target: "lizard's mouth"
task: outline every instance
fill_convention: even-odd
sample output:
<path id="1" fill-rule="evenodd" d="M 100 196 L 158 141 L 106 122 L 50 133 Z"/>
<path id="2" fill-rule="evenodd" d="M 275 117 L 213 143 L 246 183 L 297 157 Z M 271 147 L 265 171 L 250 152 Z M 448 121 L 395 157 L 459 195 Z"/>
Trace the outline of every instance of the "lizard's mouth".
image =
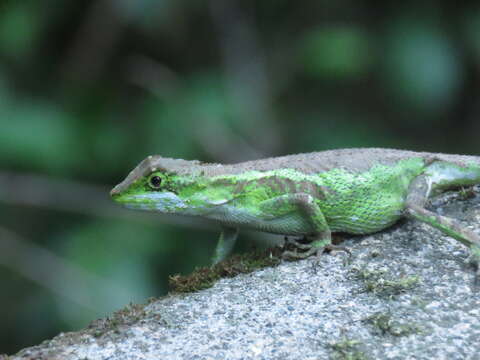
<path id="1" fill-rule="evenodd" d="M 119 184 L 115 186 L 110 192 L 111 197 L 114 199 L 115 199 L 115 197 L 119 195 L 121 191 L 120 190 L 120 184 Z"/>

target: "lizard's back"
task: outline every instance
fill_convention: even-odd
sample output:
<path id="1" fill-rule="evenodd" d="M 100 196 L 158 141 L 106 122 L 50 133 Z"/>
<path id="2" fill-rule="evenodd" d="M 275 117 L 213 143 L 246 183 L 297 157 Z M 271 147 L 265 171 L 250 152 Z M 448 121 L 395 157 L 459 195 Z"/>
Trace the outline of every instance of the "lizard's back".
<path id="1" fill-rule="evenodd" d="M 347 149 L 339 149 L 274 157 L 231 164 L 206 163 L 195 160 L 188 160 L 165 158 L 161 156 L 150 156 L 142 162 L 132 172 L 124 183 L 129 183 L 133 180 L 146 174 L 153 168 L 162 169 L 182 175 L 189 175 L 193 173 L 199 173 L 209 176 L 229 175 L 240 174 L 252 171 L 264 172 L 273 170 L 292 169 L 305 174 L 318 174 L 336 169 L 343 169 L 352 173 L 358 173 L 366 171 L 377 165 L 395 165 L 398 161 L 410 158 L 416 158 L 446 161 L 462 166 L 473 163 L 480 164 L 480 157 L 476 156 L 445 154 L 381 148 L 349 148 Z"/>
<path id="2" fill-rule="evenodd" d="M 353 173 L 357 173 L 366 171 L 378 164 L 385 165 L 392 165 L 401 160 L 416 157 L 424 159 L 428 159 L 446 161 L 461 165 L 466 165 L 472 162 L 480 164 L 480 158 L 475 156 L 444 154 L 380 148 L 353 148 L 349 149 L 341 149 L 283 156 L 243 162 L 242 163 L 222 165 L 218 164 L 207 164 L 201 165 L 208 175 L 213 175 L 236 174 L 251 171 L 267 171 L 287 168 L 296 170 L 306 174 L 317 174 L 340 168 Z"/>

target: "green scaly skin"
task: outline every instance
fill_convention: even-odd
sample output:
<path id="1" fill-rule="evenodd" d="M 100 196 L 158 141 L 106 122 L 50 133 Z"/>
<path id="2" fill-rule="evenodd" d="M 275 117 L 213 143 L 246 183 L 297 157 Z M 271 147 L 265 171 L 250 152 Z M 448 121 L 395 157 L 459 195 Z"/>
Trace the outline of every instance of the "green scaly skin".
<path id="1" fill-rule="evenodd" d="M 130 208 L 182 215 L 198 216 L 218 221 L 222 227 L 222 233 L 214 257 L 214 264 L 228 255 L 237 237 L 239 228 L 249 228 L 261 231 L 286 235 L 302 236 L 312 240 L 310 244 L 297 244 L 300 252 L 284 252 L 286 258 L 299 258 L 321 253 L 325 247 L 331 247 L 331 232 L 345 232 L 355 234 L 367 234 L 379 231 L 393 224 L 402 217 L 411 217 L 429 224 L 461 242 L 473 250 L 473 254 L 479 255 L 480 237 L 464 228 L 455 221 L 433 213 L 424 208 L 429 196 L 453 187 L 465 186 L 480 183 L 480 157 L 416 152 L 388 149 L 343 149 L 260 160 L 231 165 L 205 164 L 200 162 L 150 156 L 139 164 L 111 193 L 114 200 Z"/>

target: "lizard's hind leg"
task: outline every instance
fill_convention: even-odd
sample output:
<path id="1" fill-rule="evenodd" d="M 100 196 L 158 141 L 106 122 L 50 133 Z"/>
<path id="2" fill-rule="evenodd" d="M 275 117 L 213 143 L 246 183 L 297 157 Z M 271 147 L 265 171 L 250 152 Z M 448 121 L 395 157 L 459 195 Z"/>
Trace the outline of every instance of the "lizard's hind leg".
<path id="1" fill-rule="evenodd" d="M 437 214 L 428 210 L 424 207 L 427 201 L 429 190 L 429 185 L 428 178 L 422 175 L 416 178 L 410 185 L 406 201 L 405 215 L 409 217 L 426 223 L 433 227 L 438 229 L 447 235 L 459 241 L 470 248 L 475 267 L 477 268 L 477 277 L 479 276 L 478 267 L 480 259 L 480 236 L 462 226 L 459 222 L 453 219 L 443 216 Z"/>

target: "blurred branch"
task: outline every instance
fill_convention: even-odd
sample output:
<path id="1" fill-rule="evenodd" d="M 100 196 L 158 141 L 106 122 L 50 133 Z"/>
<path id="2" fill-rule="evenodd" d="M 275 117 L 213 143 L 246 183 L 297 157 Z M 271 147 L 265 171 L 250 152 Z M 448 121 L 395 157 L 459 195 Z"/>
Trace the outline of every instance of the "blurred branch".
<path id="1" fill-rule="evenodd" d="M 212 158 L 218 159 L 223 162 L 235 162 L 241 160 L 260 158 L 263 155 L 236 132 L 222 121 L 211 122 L 207 121 L 200 126 L 192 126 L 193 132 L 192 136 L 199 142 L 203 150 L 211 154 Z M 172 101 L 175 97 L 179 96 L 179 92 L 184 85 L 176 73 L 168 67 L 145 56 L 137 55 L 129 58 L 128 65 L 128 77 L 131 83 L 151 93 L 160 99 L 166 101 Z M 212 134 L 216 134 L 216 141 L 211 141 Z M 233 147 L 236 151 L 227 151 Z"/>
<path id="2" fill-rule="evenodd" d="M 5 172 L 0 172 L 0 203 L 18 206 L 29 206 L 61 211 L 78 214 L 108 218 L 130 220 L 152 225 L 156 225 L 160 223 L 172 223 L 183 226 L 207 227 L 208 223 L 194 219 L 143 212 L 138 212 L 124 209 L 112 202 L 109 196 L 109 188 L 104 186 L 90 185 L 77 182 L 51 178 L 37 175 L 23 175 Z"/>
<path id="3" fill-rule="evenodd" d="M 252 21 L 241 8 L 238 1 L 210 0 L 211 15 L 219 33 L 219 38 L 230 97 L 235 103 L 236 110 L 241 117 L 246 130 L 251 134 L 247 137 L 253 139 L 261 137 L 261 141 L 257 141 L 256 145 L 261 146 L 262 153 L 270 153 L 278 147 L 280 138 L 274 117 L 272 106 L 272 96 L 266 68 L 266 61 L 264 53 L 258 43 L 255 28 Z"/>
<path id="4" fill-rule="evenodd" d="M 200 126 L 195 128 L 195 134 L 202 147 L 205 152 L 209 153 L 212 158 L 217 159 L 221 162 L 226 163 L 235 163 L 241 161 L 256 159 L 265 157 L 265 153 L 250 144 L 245 137 L 240 135 L 224 122 L 214 122 L 216 123 L 205 122 Z M 215 134 L 215 141 L 212 141 L 212 134 Z"/>
<path id="5" fill-rule="evenodd" d="M 85 21 L 79 30 L 68 53 L 66 61 L 63 67 L 63 71 L 68 78 L 80 79 L 83 81 L 94 81 L 102 71 L 120 38 L 122 31 L 122 23 L 115 11 L 110 0 L 93 1 L 90 10 L 87 12 Z"/>
<path id="6" fill-rule="evenodd" d="M 52 252 L 23 239 L 7 229 L 0 227 L 0 264 L 9 268 L 56 294 L 93 312 L 97 315 L 102 314 L 102 309 L 95 308 L 94 304 L 101 303 L 93 300 L 93 296 L 128 298 L 128 295 L 122 287 L 112 283 L 111 279 L 104 279 L 81 268 L 59 257 Z"/>
<path id="7" fill-rule="evenodd" d="M 165 65 L 158 62 L 146 56 L 137 54 L 129 57 L 127 63 L 127 75 L 130 82 L 141 88 L 153 93 L 153 94 L 161 99 L 168 100 L 175 96 L 181 85 L 181 80 L 178 75 L 171 69 Z"/>

